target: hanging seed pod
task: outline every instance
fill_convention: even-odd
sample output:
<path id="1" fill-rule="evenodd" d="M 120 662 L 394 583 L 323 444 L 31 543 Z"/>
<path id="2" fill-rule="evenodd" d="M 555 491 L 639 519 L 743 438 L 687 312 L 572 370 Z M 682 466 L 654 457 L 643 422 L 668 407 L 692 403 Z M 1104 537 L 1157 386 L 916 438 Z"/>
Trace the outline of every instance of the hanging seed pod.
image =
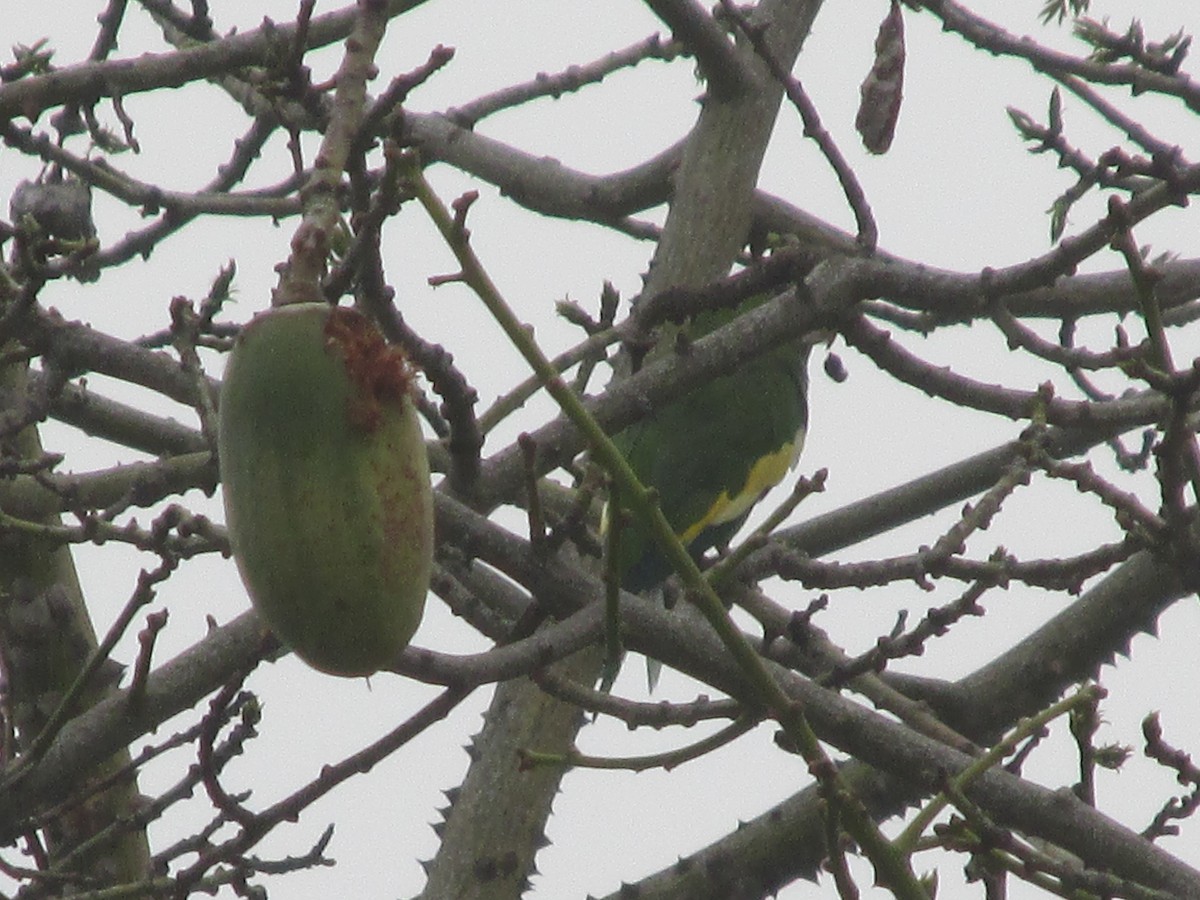
<path id="1" fill-rule="evenodd" d="M 255 608 L 283 643 L 314 668 L 341 676 L 365 676 L 384 668 L 409 641 L 419 624 L 429 584 L 433 547 L 432 499 L 427 457 L 410 391 L 411 371 L 399 349 L 389 346 L 368 318 L 351 309 L 310 303 L 271 308 L 248 323 L 237 341 L 226 370 L 220 402 L 219 452 L 227 525 L 235 560 Z"/>

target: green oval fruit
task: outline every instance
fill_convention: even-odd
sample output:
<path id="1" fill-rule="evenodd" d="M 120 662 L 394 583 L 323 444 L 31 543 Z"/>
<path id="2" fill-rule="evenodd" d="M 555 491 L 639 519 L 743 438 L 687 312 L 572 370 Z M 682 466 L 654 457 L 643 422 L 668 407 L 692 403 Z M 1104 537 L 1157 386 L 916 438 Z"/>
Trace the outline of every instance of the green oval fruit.
<path id="1" fill-rule="evenodd" d="M 331 674 L 362 677 L 385 667 L 410 640 L 420 621 L 429 584 L 433 547 L 432 497 L 427 457 L 410 391 L 411 372 L 399 349 L 389 346 L 369 320 L 354 310 L 316 303 L 276 307 L 254 317 L 239 336 L 227 366 L 220 401 L 219 452 L 228 533 L 237 565 L 255 608 L 277 636 L 311 666 Z"/>

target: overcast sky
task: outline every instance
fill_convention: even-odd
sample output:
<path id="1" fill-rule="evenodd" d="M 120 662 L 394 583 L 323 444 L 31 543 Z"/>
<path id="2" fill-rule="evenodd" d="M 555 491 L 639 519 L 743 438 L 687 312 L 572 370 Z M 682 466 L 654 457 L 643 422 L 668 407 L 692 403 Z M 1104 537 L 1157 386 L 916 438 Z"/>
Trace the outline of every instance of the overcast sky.
<path id="1" fill-rule="evenodd" d="M 1030 158 L 1004 112 L 1012 104 L 1043 120 L 1051 86 L 1020 63 L 986 57 L 940 29 L 933 18 L 906 12 L 909 63 L 899 131 L 889 155 L 867 158 L 853 133 L 854 112 L 884 2 L 827 0 L 796 70 L 861 179 L 878 218 L 883 249 L 962 272 L 1010 264 L 1047 251 L 1049 202 L 1071 181 L 1048 157 Z M 778 753 L 766 726 L 731 747 L 670 773 L 570 772 L 564 783 L 531 897 L 540 900 L 603 894 L 656 869 L 769 807 L 808 779 L 801 759 Z M 301 853 L 332 820 L 338 827 L 329 851 L 340 864 L 275 882 L 273 898 L 410 897 L 424 882 L 417 860 L 432 856 L 437 842 L 428 824 L 467 766 L 461 746 L 476 729 L 488 695 L 481 691 L 451 717 L 382 765 L 307 810 L 297 825 L 281 827 L 258 851 L 263 855 Z M 637 0 L 433 0 L 395 24 L 377 61 L 385 78 L 418 65 L 437 42 L 457 48 L 454 62 L 411 98 L 412 109 L 434 111 L 635 42 L 662 28 Z M 829 490 L 800 511 L 806 518 L 1016 436 L 1020 424 L 946 411 L 875 374 L 862 359 L 844 353 L 852 378 L 837 386 L 813 369 L 812 430 L 800 471 L 830 468 Z M 265 703 L 261 735 L 225 773 L 230 790 L 253 786 L 252 806 L 266 806 L 411 713 L 435 691 L 385 674 L 367 683 L 323 677 L 289 657 L 257 671 L 248 683 Z M 480 188 L 471 222 L 475 249 L 550 354 L 577 342 L 579 333 L 553 316 L 553 302 L 567 297 L 593 307 L 604 278 L 634 296 L 652 249 L 592 227 L 546 220 L 521 212 L 485 185 L 438 167 L 431 176 L 445 197 Z M 497 116 L 480 131 L 599 174 L 630 166 L 682 136 L 694 120 L 699 89 L 690 62 L 646 63 L 598 88 Z M 219 219 L 187 229 L 142 261 L 105 274 L 103 295 L 74 284 L 51 284 L 42 300 L 114 334 L 132 336 L 164 327 L 171 295 L 203 296 L 220 265 L 238 262 L 236 320 L 264 308 L 294 223 L 268 233 L 261 224 Z M 481 408 L 525 375 L 523 365 L 475 299 L 457 285 L 433 291 L 425 279 L 456 268 L 428 222 L 411 208 L 390 229 L 387 263 L 405 316 L 425 337 L 445 343 L 482 395 Z M 173 189 L 189 190 L 207 181 L 228 154 L 229 126 L 242 127 L 236 108 L 213 86 L 126 98 L 144 153 L 115 161 L 135 175 Z M 1200 736 L 1189 677 L 1148 678 L 1148 672 L 1196 670 L 1189 638 L 1200 626 L 1195 603 L 1179 603 L 1163 620 L 1167 640 L 1138 639 L 1132 661 L 1110 676 L 1105 739 L 1138 745 L 1142 715 L 1161 708 L 1168 731 L 1184 742 Z M 159 598 L 172 617 L 158 649 L 160 659 L 196 642 L 209 614 L 224 622 L 247 608 L 232 562 L 204 557 L 186 564 Z M 912 667 L 945 676 L 964 673 L 1059 609 L 1031 591 L 1014 590 L 979 623 L 968 623 Z M 834 178 L 786 110 L 760 184 L 846 229 L 853 225 Z M 60 66 L 82 58 L 91 46 L 99 3 L 9 3 L 4 8 L 7 45 L 49 36 Z M 110 546 L 79 549 L 79 563 L 100 631 L 122 605 L 145 558 Z M 1033 495 L 1025 518 L 1009 516 L 986 542 L 1041 556 L 1047 531 L 1071 541 L 1070 497 L 1048 511 L 1043 495 Z M 1101 804 L 1141 828 L 1170 786 L 1138 757 L 1125 777 L 1101 780 Z M 854 650 L 890 629 L 896 612 L 946 600 L 897 590 L 827 621 Z M 1191 0 L 1097 3 L 1094 13 L 1123 24 L 1134 11 L 1153 35 L 1200 30 L 1200 8 Z M 583 749 L 617 755 L 663 749 L 696 736 L 636 731 L 601 720 L 581 734 Z M 1196 213 L 1166 212 L 1137 233 L 1140 240 L 1187 257 L 1200 254 Z M 1039 0 L 971 4 L 1012 29 L 1070 49 L 1069 31 L 1038 26 Z M 481 641 L 432 599 L 415 643 L 448 652 L 482 648 Z M 68 449 L 77 470 L 136 456 L 48 424 L 48 449 Z M 1003 379 L 1009 360 L 980 354 L 970 335 L 945 335 L 933 349 L 977 376 Z M 1193 158 L 1200 154 L 1200 125 L 1177 105 L 1158 101 L 1131 108 L 1154 119 Z M 211 3 L 218 28 L 291 17 L 293 3 Z M 1117 138 L 1068 97 L 1064 111 L 1070 136 L 1096 155 Z M 161 50 L 163 44 L 136 5 L 131 4 L 118 56 Z M 106 244 L 139 224 L 135 214 L 98 195 L 95 216 Z M 207 802 L 201 798 L 154 827 L 159 844 L 208 818 Z M 493 450 L 553 412 L 540 398 L 494 435 Z M 1076 776 L 1066 753 L 1040 755 L 1031 772 L 1053 786 Z M 5 150 L 0 197 L 37 170 Z M 143 777 L 147 794 L 169 783 L 184 762 L 178 757 Z M 668 671 L 658 696 L 690 699 L 696 686 Z M 194 415 L 123 386 L 114 395 L 147 401 L 189 423 Z M 641 666 L 626 666 L 616 691 L 643 694 Z M 833 895 L 828 883 L 791 886 L 785 900 Z M 1195 834 L 1166 846 L 1200 865 Z M 287 151 L 275 140 L 265 154 L 277 174 L 287 171 Z M 1093 201 L 1072 213 L 1073 227 L 1086 227 L 1102 207 Z M 908 544 L 867 544 L 854 554 L 912 551 Z M 332 71 L 338 56 L 327 52 L 313 58 L 318 79 Z M 188 497 L 189 503 L 219 519 L 219 502 Z M 1101 254 L 1088 268 L 1119 268 L 1115 254 Z M 136 653 L 128 640 L 115 655 L 128 662 Z"/>

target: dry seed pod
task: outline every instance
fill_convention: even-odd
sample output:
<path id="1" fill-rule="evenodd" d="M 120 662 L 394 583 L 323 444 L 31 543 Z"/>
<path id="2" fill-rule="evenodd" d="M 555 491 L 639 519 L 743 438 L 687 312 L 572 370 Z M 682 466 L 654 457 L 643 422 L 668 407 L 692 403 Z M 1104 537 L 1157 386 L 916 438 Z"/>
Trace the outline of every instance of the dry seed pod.
<path id="1" fill-rule="evenodd" d="M 351 309 L 314 303 L 276 307 L 254 317 L 239 337 L 228 364 L 221 393 L 219 448 L 227 526 L 236 562 L 254 606 L 276 635 L 301 658 L 320 671 L 343 676 L 367 676 L 386 666 L 409 641 L 419 624 L 429 584 L 433 547 L 432 499 L 427 457 L 410 391 L 411 372 L 399 349 L 389 346 L 368 318 Z"/>

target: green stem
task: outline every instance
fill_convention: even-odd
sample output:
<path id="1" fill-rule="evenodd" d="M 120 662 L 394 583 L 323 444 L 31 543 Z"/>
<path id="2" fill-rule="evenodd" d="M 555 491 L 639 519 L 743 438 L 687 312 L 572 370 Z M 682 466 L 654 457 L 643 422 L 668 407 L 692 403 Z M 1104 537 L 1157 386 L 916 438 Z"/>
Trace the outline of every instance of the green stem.
<path id="1" fill-rule="evenodd" d="M 685 747 L 660 753 L 628 757 L 601 757 L 582 753 L 573 747 L 562 753 L 548 753 L 525 749 L 521 751 L 522 766 L 537 766 L 552 765 L 640 772 L 656 768 L 661 768 L 668 771 L 684 763 L 700 757 L 730 743 L 752 729 L 759 721 L 753 717 L 743 716 L 713 734 Z"/>
<path id="2" fill-rule="evenodd" d="M 1101 689 L 1095 685 L 1087 685 L 1072 695 L 1056 703 L 1034 716 L 1023 720 L 998 743 L 960 772 L 950 782 L 955 791 L 963 793 L 970 784 L 992 768 L 1001 763 L 1006 756 L 1016 748 L 1017 744 L 1042 730 L 1048 723 L 1085 703 L 1095 703 L 1101 695 Z M 915 848 L 923 833 L 950 802 L 950 798 L 947 793 L 941 793 L 927 804 L 896 839 L 895 843 L 901 850 L 910 852 Z"/>
<path id="3" fill-rule="evenodd" d="M 658 505 L 655 492 L 643 486 L 623 456 L 561 376 L 504 299 L 472 249 L 463 222 L 465 207 L 459 208 L 455 219 L 429 185 L 414 154 L 408 155 L 408 178 L 415 195 L 457 258 L 461 271 L 454 280 L 460 280 L 476 293 L 559 406 L 586 438 L 592 456 L 609 474 L 634 513 L 648 523 L 666 559 L 681 576 L 689 598 L 707 620 L 747 678 L 752 699 L 777 720 L 823 786 L 826 798 L 837 804 L 847 831 L 873 863 L 879 883 L 887 885 L 900 900 L 929 900 L 905 858 L 888 842 L 872 819 L 842 785 L 833 764 L 825 754 L 801 710 L 773 678 L 764 663 L 733 622 L 722 603 L 672 529 Z"/>
<path id="4" fill-rule="evenodd" d="M 619 499 L 619 490 L 614 484 L 610 488 L 608 509 L 609 515 L 608 527 L 605 534 L 607 563 L 604 574 L 605 592 L 605 659 L 602 669 L 600 688 L 602 693 L 608 693 L 615 682 L 623 654 L 623 643 L 620 631 L 620 581 L 615 567 L 623 529 L 622 509 Z"/>

